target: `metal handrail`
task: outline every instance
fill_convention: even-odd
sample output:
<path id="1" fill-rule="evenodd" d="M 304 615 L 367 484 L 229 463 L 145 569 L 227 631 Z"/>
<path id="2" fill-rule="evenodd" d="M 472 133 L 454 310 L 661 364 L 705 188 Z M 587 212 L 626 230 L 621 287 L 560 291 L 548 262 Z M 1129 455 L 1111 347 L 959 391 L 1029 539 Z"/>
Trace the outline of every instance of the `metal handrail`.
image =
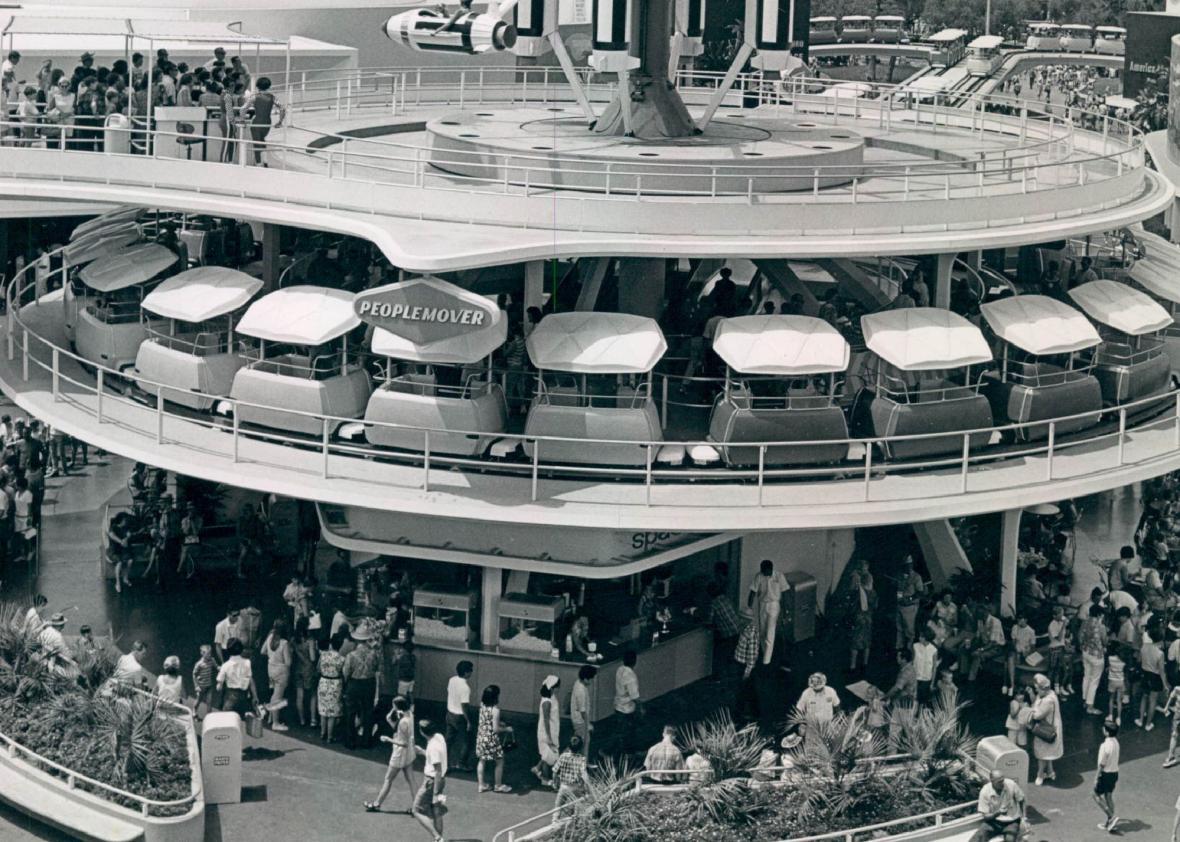
<path id="1" fill-rule="evenodd" d="M 150 799 L 103 782 L 74 771 L 37 753 L 0 731 L 0 739 L 13 755 L 18 752 L 37 764 L 47 766 L 60 773 L 65 777 L 69 789 L 75 789 L 78 783 L 107 792 L 119 797 L 138 802 L 142 816 L 150 816 L 153 808 L 158 810 L 183 807 L 194 804 L 201 798 L 203 791 L 201 786 L 184 798 L 167 801 Z M 180 707 L 191 720 L 192 712 L 186 708 L 160 699 L 153 694 L 125 684 L 132 691 L 155 699 L 160 706 Z M 193 769 L 194 776 L 199 782 L 200 778 L 197 770 Z"/>
<path id="2" fill-rule="evenodd" d="M 422 452 L 407 452 L 331 441 L 330 431 L 339 425 L 358 422 L 356 418 L 324 415 L 227 398 L 223 400 L 234 409 L 233 459 L 238 462 L 239 407 L 270 410 L 313 420 L 324 431 L 318 446 L 323 455 L 323 477 L 329 478 L 330 456 L 397 456 L 422 470 L 422 487 L 428 490 L 431 467 L 485 470 L 531 475 L 533 500 L 537 500 L 538 476 L 542 470 L 587 477 L 629 478 L 643 481 L 647 491 L 647 505 L 651 505 L 650 491 L 659 479 L 678 480 L 701 478 L 751 479 L 757 481 L 761 506 L 764 481 L 802 477 L 857 478 L 864 483 L 865 499 L 869 499 L 872 478 L 893 469 L 956 468 L 962 476 L 958 493 L 967 493 L 967 479 L 971 465 L 1044 454 L 1047 466 L 1045 481 L 1053 480 L 1053 456 L 1067 448 L 1116 439 L 1120 466 L 1124 463 L 1124 447 L 1128 431 L 1127 416 L 1137 408 L 1175 401 L 1175 412 L 1162 420 L 1175 425 L 1178 449 L 1180 445 L 1180 391 L 1172 391 L 1118 407 L 1119 430 L 1057 442 L 1055 432 L 1058 424 L 1089 418 L 1097 419 L 1111 410 L 1097 410 L 1056 418 L 959 431 L 855 439 L 851 438 L 797 442 L 733 442 L 729 446 L 759 449 L 759 458 L 756 470 L 725 466 L 710 468 L 660 468 L 655 465 L 658 451 L 667 445 L 725 447 L 728 443 L 597 439 L 443 429 L 376 421 L 360 421 L 367 426 L 420 433 L 423 438 Z M 23 320 L 18 305 L 35 285 L 25 270 L 14 277 L 5 290 L 8 298 L 8 359 L 16 358 L 17 324 L 21 330 L 20 347 L 23 375 L 27 380 L 30 362 L 51 373 L 54 399 L 59 400 L 63 381 L 97 396 L 96 418 L 102 424 L 103 400 L 114 400 L 142 408 L 142 404 L 104 388 L 109 379 L 125 375 L 106 366 L 98 366 L 36 333 Z M 482 457 L 443 456 L 430 452 L 431 435 L 451 437 L 465 435 L 486 439 L 500 439 L 533 446 L 533 458 L 527 462 L 500 462 Z M 646 453 L 646 466 L 636 468 L 542 461 L 541 453 L 547 443 L 634 447 Z M 835 445 L 857 445 L 864 449 L 864 462 L 842 462 L 833 466 L 798 468 L 766 468 L 765 455 L 773 447 L 818 447 Z M 874 447 L 896 442 L 961 438 L 961 453 L 900 465 L 873 458 Z M 1048 426 L 1048 440 L 1014 450 L 991 452 L 971 444 L 978 437 Z M 62 355 L 98 370 L 95 385 L 72 379 L 61 372 Z M 157 400 L 155 440 L 162 445 L 165 417 L 200 424 L 200 419 L 167 412 L 164 400 Z M 274 431 L 258 431 L 251 434 L 262 440 L 308 445 L 311 441 Z M 169 392 L 211 397 L 200 392 L 137 378 L 143 386 Z M 51 361 L 47 363 L 30 352 L 30 337 L 51 351 Z M 1142 426 L 1158 425 L 1161 418 L 1152 418 Z"/>

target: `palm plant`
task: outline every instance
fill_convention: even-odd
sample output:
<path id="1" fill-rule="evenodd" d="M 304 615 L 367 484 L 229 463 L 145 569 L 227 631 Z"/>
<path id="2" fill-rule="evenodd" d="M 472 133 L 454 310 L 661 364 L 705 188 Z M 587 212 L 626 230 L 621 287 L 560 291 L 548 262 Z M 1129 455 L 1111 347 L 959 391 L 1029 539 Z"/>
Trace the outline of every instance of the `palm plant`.
<path id="1" fill-rule="evenodd" d="M 920 706 L 895 708 L 889 715 L 890 749 L 910 756 L 913 782 L 929 790 L 939 787 L 948 787 L 955 792 L 966 792 L 973 784 L 971 769 L 965 763 L 964 758 L 974 755 L 976 741 L 960 721 L 960 716 L 965 704 L 947 705 L 940 699 L 930 707 Z"/>
<path id="2" fill-rule="evenodd" d="M 750 724 L 738 730 L 728 711 L 721 710 L 704 719 L 680 728 L 680 741 L 683 746 L 702 755 L 710 764 L 713 781 L 720 781 L 731 778 L 747 778 L 750 770 L 757 766 L 766 741 L 761 735 L 756 724 Z"/>
<path id="3" fill-rule="evenodd" d="M 156 743 L 167 740 L 178 726 L 160 711 L 157 698 L 139 694 L 101 694 L 94 697 L 93 712 L 95 719 L 94 734 L 104 746 L 113 764 L 116 783 L 124 786 L 130 781 L 143 780 L 149 783 L 158 770 L 154 764 L 153 748 Z"/>
<path id="4" fill-rule="evenodd" d="M 642 812 L 642 800 L 635 797 L 636 773 L 626 761 L 617 762 L 611 757 L 600 762 L 598 770 L 590 774 L 590 783 L 585 797 L 571 805 L 573 816 L 559 828 L 556 838 L 564 842 L 585 842 L 590 839 L 599 842 L 636 842 L 644 837 L 644 818 Z"/>
<path id="5" fill-rule="evenodd" d="M 791 725 L 799 726 L 805 735 L 803 750 L 796 753 L 793 760 L 802 798 L 799 811 L 807 816 L 821 813 L 831 817 L 839 817 L 859 809 L 867 802 L 878 798 L 881 788 L 872 785 L 881 775 L 880 763 L 873 762 L 885 755 L 886 741 L 866 725 L 868 707 L 861 707 L 851 713 L 838 712 L 828 721 L 813 719 L 796 708 L 789 721 Z"/>

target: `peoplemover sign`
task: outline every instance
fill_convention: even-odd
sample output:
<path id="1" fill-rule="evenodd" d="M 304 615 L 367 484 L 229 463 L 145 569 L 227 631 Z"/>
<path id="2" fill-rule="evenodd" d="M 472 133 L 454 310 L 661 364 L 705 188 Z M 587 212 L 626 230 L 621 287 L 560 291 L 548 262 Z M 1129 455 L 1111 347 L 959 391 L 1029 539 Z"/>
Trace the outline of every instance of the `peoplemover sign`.
<path id="1" fill-rule="evenodd" d="M 417 345 L 428 345 L 493 327 L 499 319 L 499 311 L 492 301 L 441 279 L 428 276 L 381 287 L 360 293 L 354 300 L 355 313 L 364 322 L 376 326 Z"/>

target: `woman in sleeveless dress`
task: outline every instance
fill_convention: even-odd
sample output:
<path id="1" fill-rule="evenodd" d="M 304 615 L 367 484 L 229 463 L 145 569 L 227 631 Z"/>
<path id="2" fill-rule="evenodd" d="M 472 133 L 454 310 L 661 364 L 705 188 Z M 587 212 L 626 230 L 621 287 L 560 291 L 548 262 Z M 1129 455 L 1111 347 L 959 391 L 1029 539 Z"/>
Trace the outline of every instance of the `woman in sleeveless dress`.
<path id="1" fill-rule="evenodd" d="M 375 800 L 364 802 L 365 810 L 369 812 L 379 811 L 398 776 L 403 775 L 407 784 L 412 806 L 416 787 L 413 770 L 416 753 L 413 743 L 413 715 L 408 698 L 399 695 L 393 699 L 393 708 L 387 716 L 387 721 L 391 727 L 392 736 L 381 736 L 382 741 L 389 742 L 392 746 L 390 758 L 382 786 Z"/>

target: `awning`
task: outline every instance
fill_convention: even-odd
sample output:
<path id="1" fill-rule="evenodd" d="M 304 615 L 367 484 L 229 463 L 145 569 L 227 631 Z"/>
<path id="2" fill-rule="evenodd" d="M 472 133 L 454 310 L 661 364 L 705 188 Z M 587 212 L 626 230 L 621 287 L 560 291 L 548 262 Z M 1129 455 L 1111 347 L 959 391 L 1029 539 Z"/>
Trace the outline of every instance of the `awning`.
<path id="1" fill-rule="evenodd" d="M 1038 355 L 1068 353 L 1097 345 L 1102 341 L 1092 323 L 1080 312 L 1056 299 L 1041 295 L 1019 295 L 981 304 L 982 315 L 999 338 L 1031 354 Z"/>
<path id="2" fill-rule="evenodd" d="M 75 227 L 70 236 L 70 242 L 78 240 L 91 234 L 128 223 L 134 223 L 143 212 L 142 208 L 130 206 L 125 206 L 95 217 L 84 222 Z"/>
<path id="3" fill-rule="evenodd" d="M 598 312 L 569 312 L 546 315 L 529 336 L 526 345 L 531 360 L 537 368 L 578 373 L 642 373 L 650 371 L 667 350 L 666 341 L 658 324 L 650 318 L 629 314 Z"/>
<path id="4" fill-rule="evenodd" d="M 1119 95 L 1110 95 L 1105 98 L 1105 104 L 1106 106 L 1118 109 L 1135 110 L 1139 104 L 1137 100 Z"/>
<path id="5" fill-rule="evenodd" d="M 113 253 L 126 246 L 133 244 L 139 240 L 141 233 L 135 224 L 128 222 L 109 229 L 101 229 L 68 244 L 63 248 L 62 257 L 70 266 L 77 266 Z"/>
<path id="6" fill-rule="evenodd" d="M 862 316 L 861 325 L 867 347 L 880 358 L 899 369 L 909 371 L 931 370 L 960 367 L 988 362 L 992 359 L 991 351 L 979 328 L 961 316 L 948 310 L 926 307 L 883 311 Z"/>
<path id="7" fill-rule="evenodd" d="M 1151 333 L 1164 329 L 1173 323 L 1173 319 L 1165 309 L 1148 295 L 1125 284 L 1110 280 L 1095 280 L 1074 288 L 1068 292 L 1074 302 L 1092 319 L 1128 335 L 1135 336 Z"/>
<path id="8" fill-rule="evenodd" d="M 143 248 L 111 254 L 96 260 L 80 270 L 79 277 L 89 287 L 100 293 L 113 292 L 145 282 L 172 266 L 178 259 L 177 255 L 162 245 L 149 244 Z"/>
<path id="9" fill-rule="evenodd" d="M 340 337 L 358 326 L 360 321 L 353 311 L 354 294 L 346 291 L 305 285 L 298 285 L 277 290 L 254 302 L 239 321 L 237 332 L 264 340 L 299 345 L 319 345 Z"/>
<path id="10" fill-rule="evenodd" d="M 508 325 L 504 314 L 493 300 L 436 277 L 426 276 L 364 291 L 355 298 L 354 308 L 361 320 L 375 327 L 371 345 L 374 353 L 399 359 L 428 363 L 451 364 L 473 363 L 486 358 L 505 342 Z"/>
<path id="11" fill-rule="evenodd" d="M 190 269 L 167 279 L 144 298 L 142 308 L 159 316 L 187 322 L 200 322 L 228 314 L 242 307 L 261 290 L 263 283 L 260 279 L 227 267 L 208 266 Z"/>
<path id="12" fill-rule="evenodd" d="M 1130 271 L 1131 279 L 1156 297 L 1171 302 L 1180 303 L 1180 273 L 1170 267 L 1162 260 L 1153 260 L 1153 254 L 1149 252 L 1147 258 L 1137 261 Z"/>
<path id="13" fill-rule="evenodd" d="M 842 335 L 826 321 L 813 317 L 793 315 L 755 315 L 723 319 L 718 324 L 713 343 L 713 349 L 731 369 L 741 373 L 791 376 L 834 372 L 846 370 L 850 357 L 849 345 Z"/>

